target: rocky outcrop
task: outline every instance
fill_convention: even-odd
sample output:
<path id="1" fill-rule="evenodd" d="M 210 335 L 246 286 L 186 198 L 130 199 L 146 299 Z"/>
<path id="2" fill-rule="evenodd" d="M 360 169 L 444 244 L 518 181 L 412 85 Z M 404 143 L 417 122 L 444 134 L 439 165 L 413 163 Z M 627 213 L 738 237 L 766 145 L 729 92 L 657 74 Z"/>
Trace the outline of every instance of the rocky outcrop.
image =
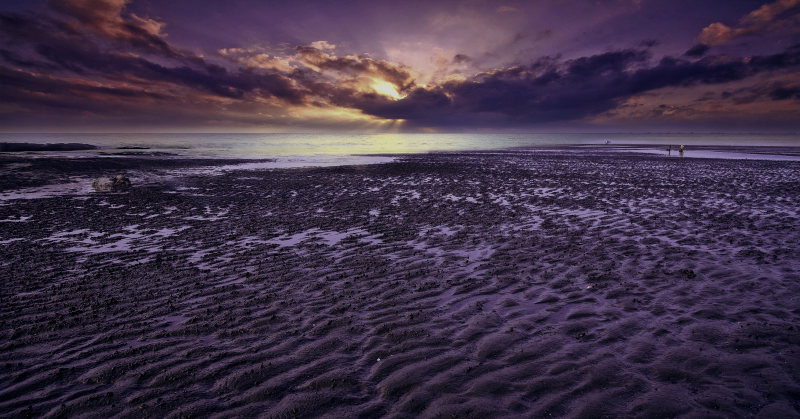
<path id="1" fill-rule="evenodd" d="M 122 175 L 118 175 L 112 178 L 106 177 L 102 177 L 95 179 L 92 183 L 92 187 L 97 191 L 104 192 L 125 190 L 131 188 L 131 181 L 126 177 Z"/>

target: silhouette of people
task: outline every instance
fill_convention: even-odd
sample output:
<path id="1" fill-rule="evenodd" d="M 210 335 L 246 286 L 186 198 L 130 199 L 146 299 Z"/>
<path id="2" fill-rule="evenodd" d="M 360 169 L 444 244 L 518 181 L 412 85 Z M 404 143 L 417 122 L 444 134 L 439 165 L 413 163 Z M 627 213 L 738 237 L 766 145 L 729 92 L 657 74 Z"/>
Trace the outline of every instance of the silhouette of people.
<path id="1" fill-rule="evenodd" d="M 680 145 L 680 156 L 683 157 L 684 153 L 685 147 L 684 145 Z"/>

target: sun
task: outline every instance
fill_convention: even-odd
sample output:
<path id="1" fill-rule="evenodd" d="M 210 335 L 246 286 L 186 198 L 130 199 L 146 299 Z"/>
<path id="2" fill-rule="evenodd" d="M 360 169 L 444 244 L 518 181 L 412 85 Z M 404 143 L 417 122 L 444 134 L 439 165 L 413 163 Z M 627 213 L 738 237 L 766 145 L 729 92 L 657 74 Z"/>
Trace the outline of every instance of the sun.
<path id="1" fill-rule="evenodd" d="M 393 99 L 398 100 L 403 98 L 397 90 L 394 84 L 393 84 L 381 79 L 373 78 L 370 87 L 377 93 L 389 97 Z"/>

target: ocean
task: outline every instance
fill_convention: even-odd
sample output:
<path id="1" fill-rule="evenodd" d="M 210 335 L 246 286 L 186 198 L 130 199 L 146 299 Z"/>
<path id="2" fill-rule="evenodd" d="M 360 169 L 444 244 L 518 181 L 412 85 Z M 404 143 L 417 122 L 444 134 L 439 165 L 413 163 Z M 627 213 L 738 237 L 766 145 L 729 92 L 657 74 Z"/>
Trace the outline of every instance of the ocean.
<path id="1" fill-rule="evenodd" d="M 102 134 L 50 133 L 46 134 L 32 133 L 16 134 L 0 132 L 0 142 L 59 143 L 83 143 L 98 146 L 102 150 L 58 153 L 50 152 L 46 154 L 64 154 L 72 156 L 94 155 L 100 152 L 104 153 L 145 151 L 129 148 L 146 148 L 148 152 L 168 153 L 185 157 L 231 158 L 337 159 L 353 155 L 376 154 L 419 153 L 438 151 L 502 149 L 516 147 L 610 144 L 624 145 L 637 144 L 649 145 L 726 146 L 748 147 L 763 146 L 800 147 L 800 134 L 659 134 L 647 133 L 587 134 L 540 133 L 526 134 L 461 133 L 432 133 L 335 134 L 300 133 L 240 134 L 176 133 L 116 133 Z"/>

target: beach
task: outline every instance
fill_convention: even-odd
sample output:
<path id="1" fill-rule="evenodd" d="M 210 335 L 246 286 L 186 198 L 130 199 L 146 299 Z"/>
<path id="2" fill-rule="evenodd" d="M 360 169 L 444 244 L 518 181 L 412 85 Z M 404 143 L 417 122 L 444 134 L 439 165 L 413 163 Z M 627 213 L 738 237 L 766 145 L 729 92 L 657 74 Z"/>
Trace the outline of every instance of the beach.
<path id="1" fill-rule="evenodd" d="M 653 154 L 586 148 L 525 149 L 392 155 L 381 163 L 323 167 L 237 167 L 242 161 L 145 156 L 73 158 L 0 155 L 0 301 L 0 416 L 203 417 L 798 417 L 800 406 L 800 161 L 672 158 Z M 130 175 L 134 187 L 120 192 L 94 192 L 90 186 L 93 177 Z"/>

